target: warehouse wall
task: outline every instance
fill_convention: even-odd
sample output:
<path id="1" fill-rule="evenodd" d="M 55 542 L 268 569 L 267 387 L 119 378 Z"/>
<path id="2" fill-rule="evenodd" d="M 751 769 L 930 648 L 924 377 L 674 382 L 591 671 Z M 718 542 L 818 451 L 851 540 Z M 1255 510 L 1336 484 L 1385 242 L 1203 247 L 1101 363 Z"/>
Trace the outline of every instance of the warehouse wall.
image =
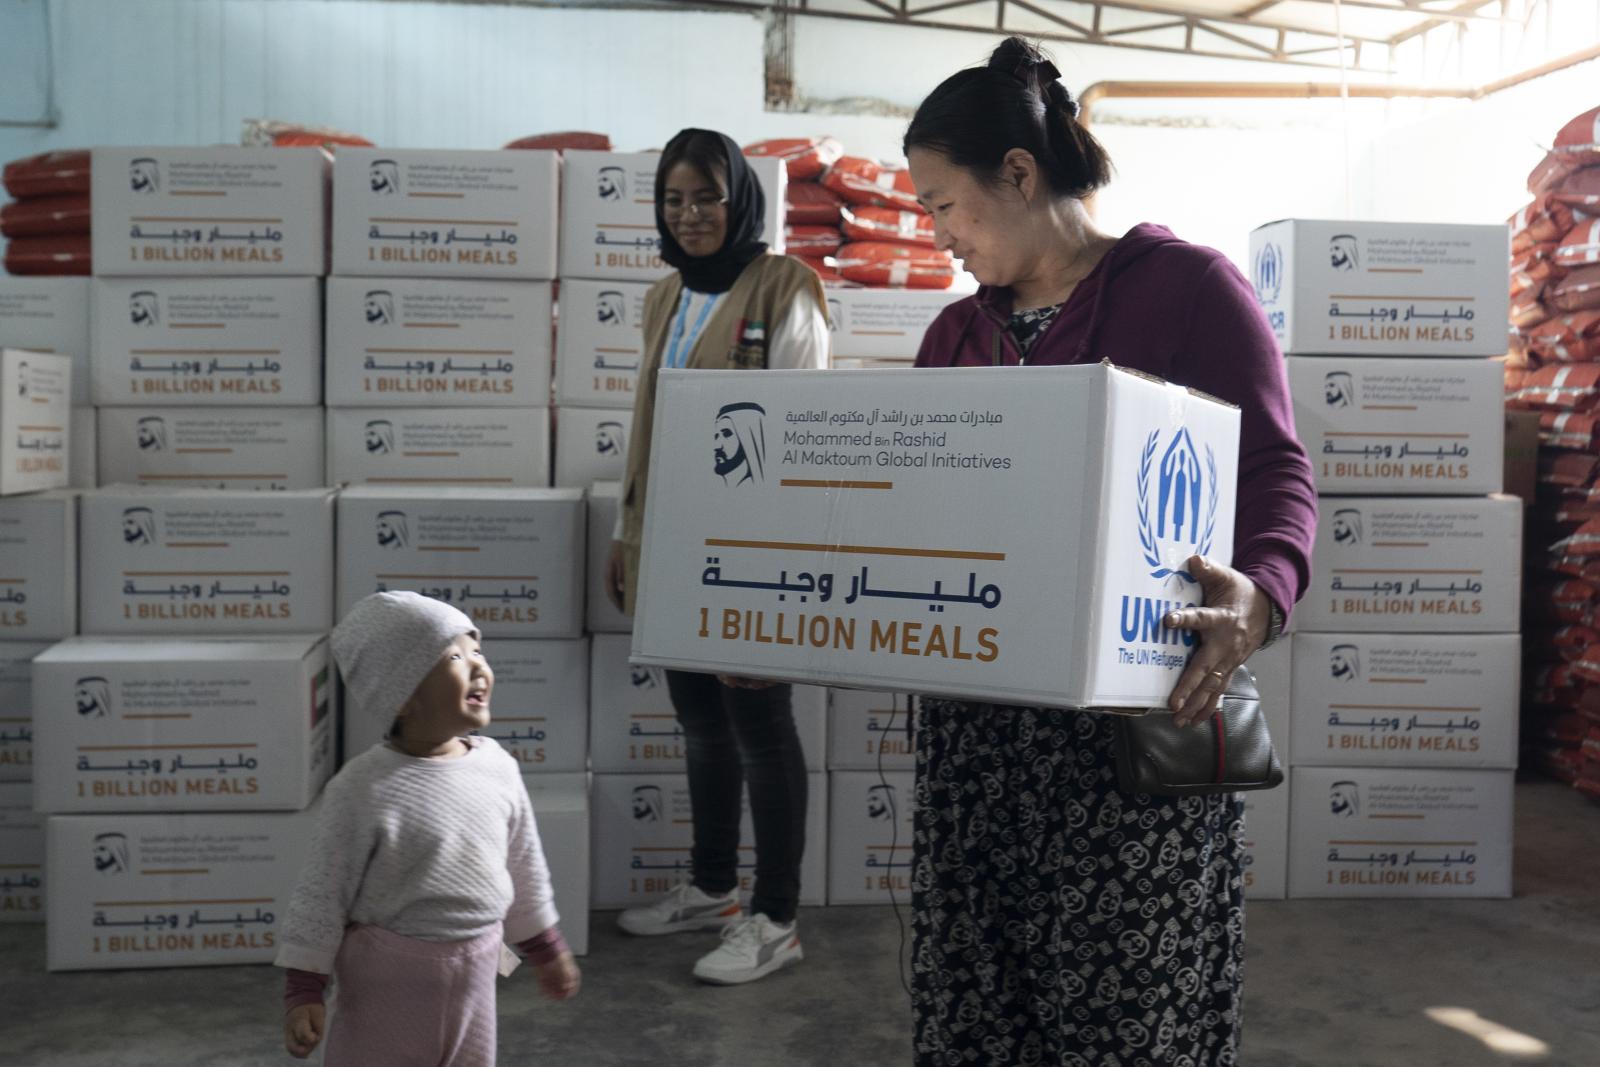
<path id="1" fill-rule="evenodd" d="M 719 127 L 740 140 L 831 132 L 858 154 L 897 157 L 907 111 L 948 72 L 982 61 L 996 39 L 980 35 L 809 19 L 796 20 L 793 56 L 799 94 L 822 101 L 863 98 L 893 105 L 876 115 L 766 112 L 763 105 L 764 22 L 743 14 L 562 9 L 357 0 L 52 0 L 57 128 L 0 128 L 0 160 L 53 148 L 106 143 L 235 143 L 242 117 L 276 117 L 336 125 L 396 146 L 492 147 L 529 132 L 574 128 L 607 131 L 623 150 L 657 147 L 683 124 Z M 1164 222 L 1188 239 L 1218 247 L 1242 263 L 1248 230 L 1259 222 L 1289 214 L 1497 221 L 1520 205 L 1522 178 L 1543 152 L 1538 142 L 1591 99 L 1600 63 L 1473 104 L 1326 102 L 1109 101 L 1096 110 L 1096 129 L 1118 164 L 1117 182 L 1100 198 L 1100 219 L 1113 232 L 1143 220 Z M 1055 44 L 1052 49 L 1074 91 L 1104 79 L 1329 80 L 1326 71 Z M 24 63 L 0 65 L 0 100 L 29 101 L 37 78 Z M 8 8 L 9 53 L 32 18 L 14 15 Z"/>

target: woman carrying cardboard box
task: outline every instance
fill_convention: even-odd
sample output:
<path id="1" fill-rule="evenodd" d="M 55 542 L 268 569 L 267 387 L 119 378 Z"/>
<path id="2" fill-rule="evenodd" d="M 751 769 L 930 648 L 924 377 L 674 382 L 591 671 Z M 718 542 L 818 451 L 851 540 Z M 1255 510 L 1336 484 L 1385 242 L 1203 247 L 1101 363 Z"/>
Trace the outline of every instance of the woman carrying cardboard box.
<path id="1" fill-rule="evenodd" d="M 687 128 L 666 145 L 656 175 L 656 218 L 664 259 L 677 271 L 654 285 L 646 297 L 643 327 L 646 356 L 636 393 L 632 436 L 606 582 L 608 595 L 620 610 L 633 613 L 642 538 L 657 373 L 661 367 L 701 369 L 785 369 L 826 367 L 830 350 L 824 296 L 817 275 L 797 260 L 771 254 L 760 240 L 765 206 L 763 190 L 734 142 L 721 133 Z M 625 910 L 618 919 L 623 931 L 644 936 L 720 928 L 722 943 L 694 966 L 695 977 L 716 984 L 749 983 L 804 957 L 795 924 L 807 802 L 807 773 L 792 711 L 790 685 L 667 670 L 668 689 L 685 737 L 693 826 L 692 877 L 655 904 Z M 747 478 L 765 460 L 761 441 L 747 434 L 743 411 L 727 410 L 717 419 L 716 471 L 732 484 Z M 740 908 L 737 865 L 743 785 L 748 779 L 757 868 L 748 916 Z"/>
<path id="2" fill-rule="evenodd" d="M 1238 1062 L 1243 956 L 1242 805 L 1236 794 L 1166 797 L 1119 791 L 1112 744 L 1115 717 L 1084 712 L 924 699 L 918 723 L 913 887 L 915 1048 L 917 1064 L 996 1063 L 1222 1065 Z M 1169 700 L 1180 727 L 1211 717 L 1235 668 L 1277 635 L 1308 581 L 1316 508 L 1310 464 L 1295 436 L 1283 361 L 1249 284 L 1220 253 L 1182 242 L 1164 228 L 1143 223 L 1119 238 L 1096 229 L 1082 201 L 1110 179 L 1110 160 L 1084 126 L 1054 66 L 1029 43 L 1010 37 L 983 67 L 960 71 L 921 103 L 904 141 L 919 199 L 933 216 L 938 246 L 951 251 L 984 284 L 976 295 L 946 307 L 923 339 L 917 367 L 1079 364 L 1108 359 L 1217 396 L 1242 408 L 1234 566 L 1195 557 L 1190 564 L 1206 606 L 1172 613 L 1163 623 L 1196 632 L 1199 646 Z"/>

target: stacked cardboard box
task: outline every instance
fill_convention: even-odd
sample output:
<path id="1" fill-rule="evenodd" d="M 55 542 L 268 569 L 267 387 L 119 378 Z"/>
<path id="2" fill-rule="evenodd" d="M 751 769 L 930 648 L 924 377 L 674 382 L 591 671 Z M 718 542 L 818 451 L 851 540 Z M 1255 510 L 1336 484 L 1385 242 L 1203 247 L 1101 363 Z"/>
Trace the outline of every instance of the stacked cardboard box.
<path id="1" fill-rule="evenodd" d="M 68 450 L 69 484 L 75 488 L 93 488 L 96 483 L 95 419 L 91 398 L 91 387 L 88 301 L 90 280 L 79 277 L 20 277 L 0 276 L 0 348 L 14 348 L 69 357 L 71 361 L 70 438 Z"/>
<path id="2" fill-rule="evenodd" d="M 242 489 L 307 489 L 323 484 L 321 288 L 326 269 L 328 157 L 321 149 L 171 148 L 103 148 L 94 150 L 95 278 L 90 288 L 91 397 L 98 409 L 97 445 L 99 482 Z"/>
<path id="3" fill-rule="evenodd" d="M 327 326 L 328 480 L 334 484 L 435 485 L 542 487 L 550 485 L 548 416 L 559 159 L 552 151 L 453 151 L 341 149 L 334 172 L 333 274 L 328 287 Z"/>
<path id="4" fill-rule="evenodd" d="M 1289 896 L 1509 896 L 1511 844 L 1510 787 L 1516 762 L 1521 506 L 1503 494 L 1504 423 L 1499 410 L 1499 366 L 1487 358 L 1504 350 L 1506 303 L 1501 267 L 1506 235 L 1497 227 L 1291 220 L 1261 227 L 1251 237 L 1254 286 L 1284 349 L 1298 432 L 1311 458 L 1321 502 L 1312 585 L 1297 611 L 1292 647 L 1289 742 L 1291 770 Z"/>

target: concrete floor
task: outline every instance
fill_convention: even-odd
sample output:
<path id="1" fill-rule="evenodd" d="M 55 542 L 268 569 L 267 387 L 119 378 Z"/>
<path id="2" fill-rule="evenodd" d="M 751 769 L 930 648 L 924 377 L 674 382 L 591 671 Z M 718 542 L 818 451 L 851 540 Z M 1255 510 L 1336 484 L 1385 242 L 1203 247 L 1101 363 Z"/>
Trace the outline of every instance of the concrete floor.
<path id="1" fill-rule="evenodd" d="M 1468 1067 L 1512 1063 L 1581 1067 L 1600 1066 L 1600 808 L 1565 787 L 1539 780 L 1517 788 L 1516 900 L 1448 903 L 1296 901 L 1251 904 L 1245 1066 L 1252 1067 Z M 909 1020 L 895 960 L 900 937 L 893 912 L 883 908 L 831 908 L 801 912 L 808 959 L 801 966 L 750 987 L 721 989 L 696 985 L 688 969 L 711 942 L 700 935 L 640 942 L 613 932 L 608 914 L 597 917 L 581 997 L 560 1006 L 540 1000 L 525 970 L 501 986 L 501 1063 L 599 1067 L 871 1065 L 909 1062 Z M 43 927 L 0 926 L 0 1063 L 12 1067 L 249 1067 L 292 1063 L 279 1043 L 278 973 L 269 967 L 45 974 Z M 1422 1014 L 1431 1007 L 1459 1007 L 1545 1043 L 1548 1053 L 1532 1056 L 1502 1055 Z"/>

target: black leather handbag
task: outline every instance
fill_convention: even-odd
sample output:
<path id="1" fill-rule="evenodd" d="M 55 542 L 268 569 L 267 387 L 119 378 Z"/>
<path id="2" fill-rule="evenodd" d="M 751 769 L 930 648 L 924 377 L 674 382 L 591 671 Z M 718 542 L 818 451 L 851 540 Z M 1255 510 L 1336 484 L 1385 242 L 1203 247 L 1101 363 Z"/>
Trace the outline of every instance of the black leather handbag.
<path id="1" fill-rule="evenodd" d="M 1122 792 L 1169 796 L 1191 796 L 1271 789 L 1283 782 L 1283 770 L 1272 744 L 1255 680 L 1248 668 L 1241 666 L 1234 674 L 1212 719 L 1181 729 L 1174 725 L 1172 716 L 1163 709 L 1139 716 L 1117 718 L 1116 765 L 1119 788 Z"/>

